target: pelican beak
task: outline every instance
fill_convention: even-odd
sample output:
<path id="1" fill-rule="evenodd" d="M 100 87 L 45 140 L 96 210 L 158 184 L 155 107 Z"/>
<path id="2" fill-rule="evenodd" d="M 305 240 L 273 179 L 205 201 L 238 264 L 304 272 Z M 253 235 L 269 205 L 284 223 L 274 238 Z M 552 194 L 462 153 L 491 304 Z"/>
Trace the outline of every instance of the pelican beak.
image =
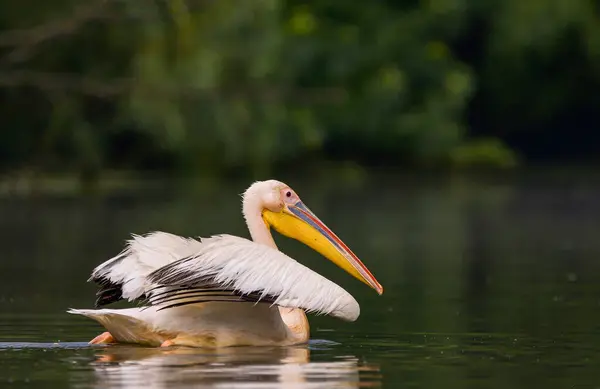
<path id="1" fill-rule="evenodd" d="M 362 282 L 374 289 L 380 296 L 383 292 L 383 288 L 367 268 L 353 252 L 311 211 L 300 200 L 293 205 L 285 206 L 282 212 L 263 211 L 263 218 L 268 225 L 273 227 L 281 234 L 299 241 L 307 245 L 327 258 L 344 270 Z"/>

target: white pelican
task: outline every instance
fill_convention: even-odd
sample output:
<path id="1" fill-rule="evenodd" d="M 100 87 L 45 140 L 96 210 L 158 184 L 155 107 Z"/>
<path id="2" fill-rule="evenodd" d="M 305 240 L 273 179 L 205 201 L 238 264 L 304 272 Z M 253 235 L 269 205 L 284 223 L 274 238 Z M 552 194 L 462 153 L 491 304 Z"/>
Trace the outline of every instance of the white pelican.
<path id="1" fill-rule="evenodd" d="M 219 235 L 197 240 L 160 232 L 133 237 L 121 253 L 95 268 L 89 280 L 99 284 L 95 308 L 124 299 L 141 303 L 141 307 L 121 309 L 69 309 L 69 313 L 84 315 L 99 322 L 108 330 L 89 343 L 133 343 L 155 346 L 225 347 L 230 346 L 281 346 L 305 343 L 309 337 L 309 326 L 305 312 L 330 315 L 348 321 L 356 321 L 360 312 L 359 305 L 348 292 L 279 251 L 270 232 L 270 226 L 285 236 L 299 240 L 317 251 L 356 278 L 382 294 L 384 289 L 355 254 L 322 222 L 304 205 L 296 193 L 284 183 L 274 180 L 253 183 L 243 195 L 243 214 L 253 241 L 230 235 Z"/>

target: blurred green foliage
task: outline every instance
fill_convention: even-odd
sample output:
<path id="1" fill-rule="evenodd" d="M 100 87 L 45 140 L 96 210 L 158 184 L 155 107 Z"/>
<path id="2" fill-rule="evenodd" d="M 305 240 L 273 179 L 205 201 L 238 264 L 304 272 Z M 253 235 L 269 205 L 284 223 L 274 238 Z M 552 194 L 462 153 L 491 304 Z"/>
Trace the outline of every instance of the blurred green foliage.
<path id="1" fill-rule="evenodd" d="M 526 133 L 529 139 L 541 138 L 540 131 L 560 119 L 572 120 L 577 107 L 597 107 L 600 101 L 594 87 L 600 86 L 600 10 L 593 0 L 482 0 L 478 1 L 448 0 L 350 2 L 329 0 L 298 1 L 180 0 L 88 0 L 59 0 L 45 3 L 23 0 L 19 2 L 0 2 L 0 111 L 3 128 L 0 145 L 0 166 L 7 170 L 28 168 L 76 172 L 93 177 L 105 169 L 156 169 L 217 174 L 234 169 L 267 175 L 276 164 L 315 159 L 354 160 L 362 163 L 429 166 L 516 165 L 517 157 L 506 144 Z"/>

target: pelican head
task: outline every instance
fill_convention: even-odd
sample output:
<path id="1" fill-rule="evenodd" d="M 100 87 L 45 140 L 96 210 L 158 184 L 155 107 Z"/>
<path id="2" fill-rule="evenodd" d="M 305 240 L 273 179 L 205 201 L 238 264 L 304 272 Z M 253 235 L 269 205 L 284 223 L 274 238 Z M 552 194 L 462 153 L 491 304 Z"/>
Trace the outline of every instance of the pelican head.
<path id="1" fill-rule="evenodd" d="M 256 182 L 250 186 L 244 195 L 244 214 L 250 213 L 250 207 L 255 211 L 260 210 L 261 216 L 267 227 L 272 227 L 282 235 L 295 239 L 307 245 L 362 282 L 374 289 L 379 294 L 383 294 L 383 288 L 359 258 L 304 204 L 294 190 L 284 183 L 274 180 Z"/>

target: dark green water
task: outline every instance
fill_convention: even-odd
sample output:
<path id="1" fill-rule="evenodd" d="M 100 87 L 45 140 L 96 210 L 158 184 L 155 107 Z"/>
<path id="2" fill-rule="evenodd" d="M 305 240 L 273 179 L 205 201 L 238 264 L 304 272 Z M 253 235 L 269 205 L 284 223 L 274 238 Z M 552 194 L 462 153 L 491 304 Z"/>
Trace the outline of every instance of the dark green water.
<path id="1" fill-rule="evenodd" d="M 361 304 L 362 314 L 356 323 L 346 323 L 325 317 L 311 317 L 312 341 L 308 346 L 289 348 L 238 348 L 215 352 L 189 349 L 163 350 L 128 347 L 87 347 L 86 342 L 102 330 L 93 322 L 64 313 L 68 307 L 91 308 L 96 289 L 85 281 L 93 267 L 118 252 L 130 233 L 164 230 L 185 235 L 207 235 L 224 232 L 247 236 L 240 213 L 239 196 L 249 182 L 240 182 L 185 195 L 149 189 L 134 195 L 96 198 L 2 198 L 0 208 L 0 387 L 45 388 L 183 388 L 192 387 L 253 388 L 281 387 L 498 388 L 600 388 L 600 181 L 597 177 L 529 176 L 503 180 L 418 180 L 392 175 L 375 175 L 354 186 L 334 181 L 288 180 L 304 200 L 365 262 L 384 286 L 385 294 L 381 297 L 299 243 L 277 236 L 279 248 L 348 289 Z"/>

